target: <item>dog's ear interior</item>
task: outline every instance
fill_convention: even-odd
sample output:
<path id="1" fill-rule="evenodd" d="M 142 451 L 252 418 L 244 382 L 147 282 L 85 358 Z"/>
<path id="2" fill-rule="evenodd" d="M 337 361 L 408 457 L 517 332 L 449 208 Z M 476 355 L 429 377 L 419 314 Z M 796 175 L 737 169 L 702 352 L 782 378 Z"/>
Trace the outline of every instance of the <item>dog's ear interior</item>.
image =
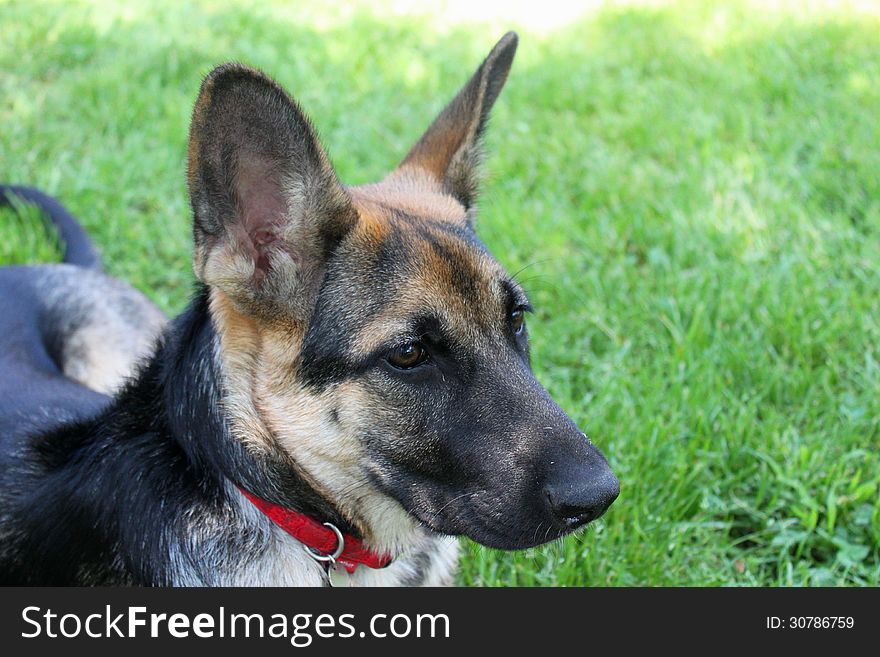
<path id="1" fill-rule="evenodd" d="M 490 111 L 506 81 L 516 50 L 518 39 L 514 32 L 508 32 L 496 45 L 475 73 L 449 104 L 441 112 L 400 164 L 397 171 L 403 173 L 411 167 L 418 167 L 428 174 L 433 181 L 440 184 L 443 191 L 453 196 L 468 210 L 473 206 L 477 194 L 482 137 Z"/>
<path id="2" fill-rule="evenodd" d="M 326 256 L 356 221 L 356 214 L 306 116 L 281 87 L 262 73 L 234 63 L 217 67 L 204 80 L 193 113 L 189 143 L 188 182 L 194 217 L 194 272 L 204 283 L 219 287 L 246 306 L 265 308 L 267 302 L 279 301 L 303 312 L 320 276 Z"/>

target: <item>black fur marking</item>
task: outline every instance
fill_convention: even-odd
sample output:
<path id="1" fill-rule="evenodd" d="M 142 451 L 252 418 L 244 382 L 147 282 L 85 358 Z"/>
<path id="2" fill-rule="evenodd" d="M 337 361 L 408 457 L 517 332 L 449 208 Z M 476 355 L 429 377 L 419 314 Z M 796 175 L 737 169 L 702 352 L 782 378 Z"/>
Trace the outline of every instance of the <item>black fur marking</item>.
<path id="1" fill-rule="evenodd" d="M 511 280 L 507 279 L 502 281 L 502 285 L 506 298 L 506 307 L 509 313 L 518 308 L 522 308 L 526 312 L 532 312 L 532 307 L 520 286 Z"/>

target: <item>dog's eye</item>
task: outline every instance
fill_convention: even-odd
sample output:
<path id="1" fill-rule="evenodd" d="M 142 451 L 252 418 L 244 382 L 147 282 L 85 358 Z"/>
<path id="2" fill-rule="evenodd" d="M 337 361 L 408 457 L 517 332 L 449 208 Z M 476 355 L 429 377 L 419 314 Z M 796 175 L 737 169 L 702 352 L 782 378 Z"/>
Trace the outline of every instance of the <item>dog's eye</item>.
<path id="1" fill-rule="evenodd" d="M 414 342 L 400 346 L 389 353 L 386 359 L 393 367 L 400 369 L 411 369 L 423 363 L 428 359 L 428 355 L 422 344 L 418 342 Z"/>
<path id="2" fill-rule="evenodd" d="M 525 327 L 525 311 L 521 308 L 517 308 L 511 313 L 510 317 L 512 329 L 515 335 L 520 335 L 523 331 Z"/>

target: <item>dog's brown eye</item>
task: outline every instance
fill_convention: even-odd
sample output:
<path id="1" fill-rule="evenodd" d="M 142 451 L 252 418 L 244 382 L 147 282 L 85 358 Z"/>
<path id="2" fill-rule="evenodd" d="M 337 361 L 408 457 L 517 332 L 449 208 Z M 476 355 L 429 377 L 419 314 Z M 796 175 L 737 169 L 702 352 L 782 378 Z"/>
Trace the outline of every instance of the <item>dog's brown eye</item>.
<path id="1" fill-rule="evenodd" d="M 420 342 L 413 342 L 394 349 L 387 357 L 388 362 L 393 366 L 399 369 L 410 369 L 415 367 L 426 361 L 428 357 L 426 352 Z"/>
<path id="2" fill-rule="evenodd" d="M 520 309 L 516 309 L 510 314 L 511 319 L 511 323 L 514 334 L 518 335 L 521 334 L 525 326 L 525 315 L 524 310 Z"/>

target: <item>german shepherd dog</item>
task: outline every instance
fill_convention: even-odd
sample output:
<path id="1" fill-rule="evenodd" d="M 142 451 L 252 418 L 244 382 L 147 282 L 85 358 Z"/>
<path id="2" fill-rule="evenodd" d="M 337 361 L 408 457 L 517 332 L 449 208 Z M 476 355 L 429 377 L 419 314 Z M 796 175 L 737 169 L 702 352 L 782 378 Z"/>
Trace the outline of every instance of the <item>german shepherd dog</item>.
<path id="1" fill-rule="evenodd" d="M 192 116 L 188 155 L 188 184 L 193 214 L 195 293 L 185 312 L 170 321 L 138 292 L 100 272 L 98 256 L 82 231 L 60 205 L 33 190 L 5 188 L 44 208 L 66 243 L 66 264 L 6 267 L 0 273 L 0 580 L 8 584 L 125 585 L 436 585 L 454 582 L 458 535 L 501 550 L 523 549 L 558 538 L 600 516 L 618 496 L 619 485 L 605 458 L 552 399 L 531 373 L 525 316 L 531 310 L 524 290 L 493 258 L 474 233 L 480 143 L 489 113 L 508 75 L 518 39 L 510 32 L 500 42 L 399 164 L 381 183 L 343 187 L 302 110 L 281 87 L 261 72 L 236 64 L 221 65 L 204 79 Z"/>

